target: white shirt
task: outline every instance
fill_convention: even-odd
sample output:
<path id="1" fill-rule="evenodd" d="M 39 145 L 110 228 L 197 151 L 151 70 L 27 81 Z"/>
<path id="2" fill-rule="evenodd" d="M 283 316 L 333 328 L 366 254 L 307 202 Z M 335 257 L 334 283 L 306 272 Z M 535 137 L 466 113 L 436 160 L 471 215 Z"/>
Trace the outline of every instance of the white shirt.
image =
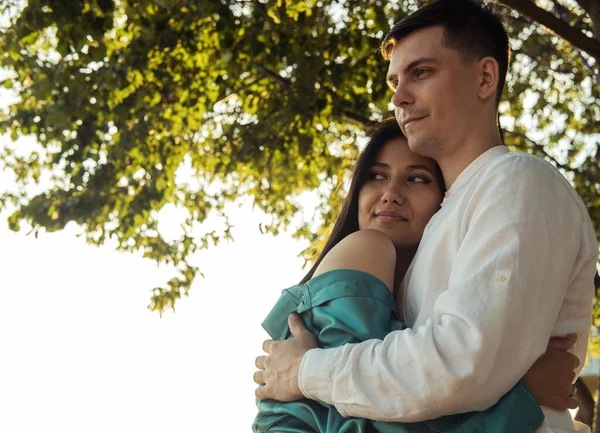
<path id="1" fill-rule="evenodd" d="M 306 397 L 332 404 L 344 415 L 386 421 L 412 422 L 433 419 L 442 415 L 487 409 L 520 380 L 536 359 L 544 353 L 550 337 L 576 332 L 579 338 L 573 350 L 583 365 L 591 322 L 594 291 L 593 278 L 596 269 L 598 245 L 585 205 L 564 177 L 554 167 L 540 159 L 523 153 L 511 153 L 502 145 L 483 153 L 463 171 L 447 193 L 441 208 L 427 225 L 420 245 L 398 294 L 399 309 L 410 329 L 392 332 L 383 340 L 371 340 L 334 349 L 312 349 L 303 357 L 299 373 L 299 386 Z M 569 413 L 543 408 L 546 418 L 538 432 L 589 431 L 583 424 L 573 422 Z"/>

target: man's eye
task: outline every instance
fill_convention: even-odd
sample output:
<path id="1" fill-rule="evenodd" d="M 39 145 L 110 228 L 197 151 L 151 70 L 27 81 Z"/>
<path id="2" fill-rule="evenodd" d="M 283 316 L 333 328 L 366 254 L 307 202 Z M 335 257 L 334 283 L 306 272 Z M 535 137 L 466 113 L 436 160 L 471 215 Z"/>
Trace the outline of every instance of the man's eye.
<path id="1" fill-rule="evenodd" d="M 424 76 L 425 75 L 430 71 L 428 70 L 423 68 L 419 68 L 415 70 L 415 76 L 420 77 Z"/>

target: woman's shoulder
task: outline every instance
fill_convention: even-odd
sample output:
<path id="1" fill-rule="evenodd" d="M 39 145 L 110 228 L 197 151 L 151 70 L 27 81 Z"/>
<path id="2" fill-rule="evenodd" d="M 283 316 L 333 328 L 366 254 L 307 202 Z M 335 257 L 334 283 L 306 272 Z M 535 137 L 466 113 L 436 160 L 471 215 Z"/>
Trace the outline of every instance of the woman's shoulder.
<path id="1" fill-rule="evenodd" d="M 347 236 L 328 252 L 319 265 L 314 276 L 336 269 L 348 269 L 365 272 L 374 276 L 383 281 L 389 288 L 393 287 L 396 253 L 395 248 L 391 240 L 383 233 L 376 230 L 369 229 L 367 230 L 360 230 Z"/>
<path id="2" fill-rule="evenodd" d="M 360 247 L 362 252 L 367 252 L 371 251 L 376 252 L 395 252 L 395 248 L 390 238 L 384 233 L 375 229 L 364 229 L 351 233 L 339 242 L 334 248 L 338 247 L 342 248 L 349 247 Z"/>

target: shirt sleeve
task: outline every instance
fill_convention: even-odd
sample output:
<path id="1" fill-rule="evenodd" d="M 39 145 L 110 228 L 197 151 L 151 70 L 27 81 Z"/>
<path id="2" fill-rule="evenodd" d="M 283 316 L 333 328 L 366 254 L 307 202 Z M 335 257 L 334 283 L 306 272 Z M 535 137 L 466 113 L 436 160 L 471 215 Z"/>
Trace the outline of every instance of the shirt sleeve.
<path id="1" fill-rule="evenodd" d="M 334 270 L 318 276 L 306 283 L 307 290 L 298 310 L 307 328 L 316 336 L 319 347 L 324 348 L 338 347 L 344 344 L 361 342 L 370 339 L 382 339 L 392 330 L 406 328 L 401 321 L 395 319 L 397 311 L 394 298 L 384 283 L 372 275 L 360 271 L 350 270 Z"/>
<path id="2" fill-rule="evenodd" d="M 404 323 L 397 319 L 397 310 L 393 295 L 381 280 L 365 272 L 345 269 L 330 271 L 313 278 L 303 285 L 299 285 L 283 290 L 282 295 L 261 325 L 273 339 L 279 340 L 290 339 L 292 335 L 287 323 L 288 316 L 293 312 L 299 313 L 306 327 L 317 338 L 318 346 L 322 348 L 338 347 L 344 344 L 361 342 L 370 339 L 382 339 L 392 330 L 405 328 Z"/>
<path id="3" fill-rule="evenodd" d="M 512 388 L 545 349 L 561 309 L 567 288 L 576 279 L 580 283 L 581 301 L 590 305 L 580 315 L 585 323 L 580 324 L 579 331 L 589 328 L 588 310 L 591 306 L 597 249 L 588 248 L 583 257 L 580 246 L 584 235 L 589 238 L 590 223 L 581 203 L 565 180 L 542 161 L 517 159 L 507 169 L 486 178 L 477 188 L 466 209 L 462 223 L 462 240 L 449 277 L 448 289 L 435 300 L 431 318 L 421 327 L 393 332 L 382 340 L 374 340 L 330 350 L 313 349 L 303 357 L 299 374 L 299 384 L 304 396 L 332 404 L 344 415 L 384 421 L 416 422 L 448 414 L 487 409 Z M 575 278 L 573 269 L 579 269 L 585 276 Z"/>

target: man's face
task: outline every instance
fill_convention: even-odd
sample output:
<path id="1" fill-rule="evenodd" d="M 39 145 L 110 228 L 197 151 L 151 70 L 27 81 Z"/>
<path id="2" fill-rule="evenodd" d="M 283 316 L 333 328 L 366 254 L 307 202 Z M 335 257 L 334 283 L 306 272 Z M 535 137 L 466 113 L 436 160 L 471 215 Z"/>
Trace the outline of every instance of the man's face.
<path id="1" fill-rule="evenodd" d="M 413 32 L 399 41 L 392 51 L 387 80 L 394 93 L 392 100 L 395 110 L 395 115 L 412 151 L 435 158 L 443 154 L 450 154 L 462 142 L 476 116 L 479 109 L 477 79 L 475 72 L 476 62 L 466 62 L 459 52 L 442 44 L 444 29 L 440 27 L 430 27 Z"/>

